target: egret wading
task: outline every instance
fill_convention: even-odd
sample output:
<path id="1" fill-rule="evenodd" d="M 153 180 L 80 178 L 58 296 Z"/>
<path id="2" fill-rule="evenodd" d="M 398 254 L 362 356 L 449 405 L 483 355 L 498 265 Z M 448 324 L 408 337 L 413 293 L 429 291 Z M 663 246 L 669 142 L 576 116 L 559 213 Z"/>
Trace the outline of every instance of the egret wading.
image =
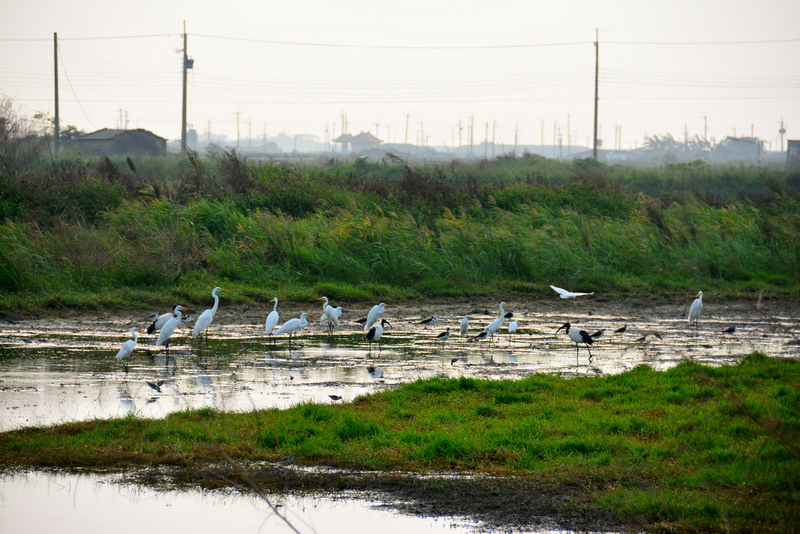
<path id="1" fill-rule="evenodd" d="M 196 337 L 204 331 L 206 332 L 206 343 L 208 340 L 208 328 L 213 320 L 214 316 L 217 311 L 219 304 L 219 297 L 216 292 L 223 291 L 228 291 L 220 287 L 215 287 L 212 291 L 212 296 L 214 299 L 214 303 L 213 307 L 204 311 L 197 319 L 192 333 L 192 337 Z"/>
<path id="2" fill-rule="evenodd" d="M 147 334 L 151 334 L 155 332 L 155 331 L 159 331 L 170 318 L 174 317 L 174 313 L 170 312 L 159 315 L 155 312 L 155 317 L 151 316 L 150 318 L 154 321 L 147 327 Z"/>
<path id="3" fill-rule="evenodd" d="M 461 337 L 465 337 L 468 331 L 469 325 L 469 316 L 465 315 L 462 320 L 460 324 L 460 331 Z"/>
<path id="4" fill-rule="evenodd" d="M 364 331 L 369 331 L 372 327 L 381 317 L 385 312 L 385 308 L 390 306 L 382 302 L 381 303 L 372 307 L 369 312 L 367 318 L 366 322 L 364 324 Z"/>
<path id="5" fill-rule="evenodd" d="M 312 314 L 302 313 L 299 318 L 294 318 L 287 321 L 275 332 L 275 335 L 280 335 L 285 333 L 289 334 L 290 345 L 294 334 L 307 327 L 309 323 L 306 317 L 317 317 Z"/>
<path id="6" fill-rule="evenodd" d="M 273 331 L 277 324 L 279 320 L 279 314 L 277 310 L 278 300 L 276 296 L 269 302 L 274 302 L 274 308 L 268 315 L 265 322 L 265 333 L 274 339 L 273 335 Z"/>
<path id="7" fill-rule="evenodd" d="M 157 346 L 165 345 L 167 352 L 169 351 L 170 338 L 182 321 L 182 311 L 187 309 L 178 304 L 174 309 L 172 318 L 171 318 L 164 324 L 160 330 L 158 339 L 156 343 Z"/>
<path id="8" fill-rule="evenodd" d="M 703 304 L 702 301 L 703 292 L 699 291 L 696 298 L 691 305 L 689 311 L 688 320 L 690 328 L 693 322 L 695 326 L 695 334 L 697 334 L 697 330 L 699 321 L 699 317 L 701 313 Z"/>
<path id="9" fill-rule="evenodd" d="M 328 327 L 331 334 L 333 333 L 334 328 L 339 327 L 339 319 L 342 313 L 342 307 L 337 307 L 335 308 L 330 305 L 327 297 L 324 296 L 317 299 L 323 301 L 322 310 L 323 308 L 323 314 L 321 318 L 328 318 Z"/>
<path id="10" fill-rule="evenodd" d="M 116 359 L 119 361 L 126 357 L 131 355 L 138 341 L 138 335 L 137 337 L 138 328 L 135 327 L 130 330 L 133 338 L 124 342 L 122 346 L 116 355 Z"/>
<path id="11" fill-rule="evenodd" d="M 549 286 L 560 295 L 562 299 L 577 298 L 575 297 L 593 295 L 595 292 L 588 293 L 578 292 L 574 292 L 570 291 L 551 285 Z"/>
<path id="12" fill-rule="evenodd" d="M 373 342 L 377 342 L 379 347 L 379 353 L 381 348 L 380 340 L 386 326 L 392 326 L 385 319 L 381 319 L 381 321 L 370 328 L 365 337 L 369 344 L 369 350 L 371 354 L 371 346 Z"/>
<path id="13" fill-rule="evenodd" d="M 584 330 L 571 327 L 570 323 L 566 323 L 558 328 L 556 332 L 557 333 L 564 328 L 567 335 L 576 345 L 576 366 L 579 366 L 579 344 L 584 343 L 589 353 L 589 363 L 592 364 L 592 355 L 590 350 L 590 346 L 595 340 Z"/>
<path id="14" fill-rule="evenodd" d="M 502 324 L 505 318 L 506 313 L 504 308 L 507 303 L 503 302 L 500 305 L 500 312 L 498 318 L 493 321 L 487 326 L 485 330 L 489 336 L 493 337 L 494 333 L 498 331 Z"/>

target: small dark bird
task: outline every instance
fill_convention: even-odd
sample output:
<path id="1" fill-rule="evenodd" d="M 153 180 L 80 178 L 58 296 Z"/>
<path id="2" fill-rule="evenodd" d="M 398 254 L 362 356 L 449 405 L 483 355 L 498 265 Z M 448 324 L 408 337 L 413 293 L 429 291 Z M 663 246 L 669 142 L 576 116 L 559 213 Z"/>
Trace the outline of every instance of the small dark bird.
<path id="1" fill-rule="evenodd" d="M 295 459 L 295 456 L 296 455 L 292 454 L 279 460 L 277 463 L 284 465 L 288 465 L 293 463 Z"/>
<path id="2" fill-rule="evenodd" d="M 734 325 L 727 328 L 722 331 L 723 333 L 727 333 L 731 334 L 736 332 L 737 331 L 737 327 L 738 326 Z"/>
<path id="3" fill-rule="evenodd" d="M 430 317 L 419 322 L 418 324 L 425 325 L 426 327 L 435 324 L 438 320 L 438 315 L 434 315 Z"/>
<path id="4" fill-rule="evenodd" d="M 242 311 L 242 313 L 246 313 L 248 310 L 248 305 L 246 304 L 244 304 L 241 309 Z"/>
<path id="5" fill-rule="evenodd" d="M 355 322 L 362 325 L 366 323 L 367 319 L 367 317 L 365 317 L 363 318 L 357 319 Z"/>
<path id="6" fill-rule="evenodd" d="M 341 396 L 337 395 L 327 395 L 334 401 L 339 401 L 343 398 Z"/>
<path id="7" fill-rule="evenodd" d="M 602 337 L 603 337 L 605 329 L 601 329 L 591 334 L 591 337 L 596 340 Z"/>
<path id="8" fill-rule="evenodd" d="M 163 380 L 159 380 L 155 382 L 146 381 L 146 384 L 151 388 L 158 392 L 161 392 L 161 386 L 166 382 Z"/>
<path id="9" fill-rule="evenodd" d="M 627 324 L 615 330 L 614 333 L 621 334 L 625 335 L 624 334 L 627 330 L 628 329 Z"/>
<path id="10" fill-rule="evenodd" d="M 455 364 L 458 360 L 460 358 L 452 358 L 451 361 L 451 366 Z"/>
<path id="11" fill-rule="evenodd" d="M 488 331 L 484 330 L 478 334 L 472 339 L 475 341 L 482 341 L 487 337 L 489 336 Z"/>
<path id="12" fill-rule="evenodd" d="M 443 332 L 442 332 L 436 336 L 436 339 L 442 341 L 443 344 L 450 336 L 450 327 L 449 327 Z"/>
<path id="13" fill-rule="evenodd" d="M 513 311 L 508 311 L 504 316 L 504 318 L 508 318 L 509 319 L 515 316 Z"/>

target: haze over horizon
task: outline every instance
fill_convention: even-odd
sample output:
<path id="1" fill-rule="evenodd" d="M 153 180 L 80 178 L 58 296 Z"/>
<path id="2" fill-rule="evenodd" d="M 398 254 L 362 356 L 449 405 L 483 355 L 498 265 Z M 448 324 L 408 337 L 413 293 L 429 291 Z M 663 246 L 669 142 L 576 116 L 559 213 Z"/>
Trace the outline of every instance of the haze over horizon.
<path id="1" fill-rule="evenodd" d="M 767 141 L 769 150 L 779 150 L 781 119 L 787 130 L 783 143 L 800 137 L 800 54 L 800 2 L 785 0 L 766 2 L 681 1 L 651 5 L 632 1 L 598 3 L 585 0 L 556 4 L 516 1 L 408 2 L 356 1 L 344 6 L 317 0 L 269 5 L 253 1 L 209 2 L 123 2 L 34 0 L 29 2 L 0 2 L 0 97 L 9 98 L 28 118 L 37 112 L 54 114 L 53 33 L 58 32 L 60 122 L 88 132 L 107 127 L 142 127 L 171 140 L 180 139 L 182 34 L 185 20 L 189 55 L 195 67 L 188 71 L 188 121 L 202 139 L 209 133 L 235 138 L 306 134 L 323 141 L 347 132 L 369 131 L 385 141 L 435 146 L 480 143 L 591 145 L 594 106 L 595 36 L 599 30 L 599 132 L 605 148 L 635 148 L 647 136 L 668 134 L 714 138 L 753 135 Z"/>

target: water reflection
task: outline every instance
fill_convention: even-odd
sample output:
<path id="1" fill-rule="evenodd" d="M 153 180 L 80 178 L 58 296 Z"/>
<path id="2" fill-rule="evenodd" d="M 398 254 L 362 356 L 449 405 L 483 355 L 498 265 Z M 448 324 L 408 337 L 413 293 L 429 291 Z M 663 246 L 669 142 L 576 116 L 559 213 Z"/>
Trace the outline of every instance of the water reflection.
<path id="1" fill-rule="evenodd" d="M 380 531 L 387 534 L 413 532 L 438 532 L 463 533 L 475 531 L 476 524 L 463 519 L 447 518 L 427 518 L 403 515 L 372 502 L 361 500 L 354 495 L 334 497 L 303 495 L 266 495 L 267 500 L 233 492 L 190 491 L 174 492 L 155 491 L 141 486 L 117 483 L 114 478 L 89 475 L 34 473 L 7 475 L 0 478 L 0 532 L 24 532 L 28 534 L 50 534 L 54 532 L 108 533 L 127 534 L 153 531 L 174 532 L 304 533 L 347 534 Z"/>

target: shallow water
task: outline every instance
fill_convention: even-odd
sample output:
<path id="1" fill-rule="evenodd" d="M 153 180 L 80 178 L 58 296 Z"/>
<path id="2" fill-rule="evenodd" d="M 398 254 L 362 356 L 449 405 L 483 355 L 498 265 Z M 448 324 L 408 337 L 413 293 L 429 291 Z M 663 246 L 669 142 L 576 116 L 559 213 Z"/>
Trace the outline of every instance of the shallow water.
<path id="1" fill-rule="evenodd" d="M 470 339 L 498 315 L 497 303 L 465 301 L 398 303 L 383 315 L 390 322 L 380 346 L 369 346 L 355 320 L 366 315 L 368 307 L 345 310 L 341 327 L 330 336 L 322 323 L 314 322 L 290 343 L 286 336 L 273 340 L 263 336 L 263 322 L 272 306 L 251 304 L 245 314 L 235 305 L 221 307 L 210 330 L 209 340 L 191 338 L 191 328 L 183 325 L 174 336 L 170 351 L 154 346 L 154 336 L 143 335 L 132 356 L 118 363 L 114 356 L 134 325 L 146 331 L 146 312 L 124 315 L 106 313 L 23 320 L 10 319 L 0 325 L 0 431 L 71 421 L 124 416 L 159 417 L 179 409 L 208 407 L 237 411 L 291 406 L 304 401 L 327 403 L 352 401 L 355 397 L 426 377 L 520 378 L 541 372 L 571 376 L 621 373 L 643 363 L 661 371 L 688 359 L 714 365 L 729 364 L 758 349 L 770 356 L 793 357 L 800 355 L 800 305 L 794 302 L 729 302 L 717 305 L 707 299 L 697 332 L 686 325 L 689 302 L 615 302 L 594 297 L 574 300 L 509 301 L 506 310 L 514 310 L 520 328 L 514 336 L 507 333 L 508 319 L 493 340 L 477 342 Z M 122 519 L 146 509 L 149 525 L 172 525 L 189 515 L 201 525 L 214 525 L 239 531 L 282 531 L 263 503 L 241 495 L 211 495 L 198 492 L 161 492 L 111 483 L 104 477 L 32 473 L 5 477 L 0 484 L 0 530 L 10 532 L 32 515 L 29 510 L 45 501 L 56 517 L 89 532 L 115 524 L 113 508 Z M 460 532 L 479 528 L 465 519 L 406 518 L 349 495 L 330 498 L 283 496 L 286 510 L 308 512 L 302 531 L 339 532 L 332 525 L 367 524 L 362 531 L 401 529 Z M 605 328 L 605 334 L 591 347 L 591 364 L 585 347 L 578 348 L 557 328 L 567 321 L 590 332 Z M 281 320 L 320 310 L 280 305 Z M 40 516 L 30 532 L 54 530 L 48 514 Z M 462 316 L 469 313 L 471 321 L 470 337 L 457 335 Z M 449 325 L 454 336 L 442 344 L 434 338 Z M 428 329 L 419 324 L 420 320 L 438 313 L 439 321 Z M 730 325 L 738 326 L 734 335 L 721 332 Z M 625 335 L 611 333 L 627 323 Z M 328 395 L 342 396 L 338 402 Z"/>

